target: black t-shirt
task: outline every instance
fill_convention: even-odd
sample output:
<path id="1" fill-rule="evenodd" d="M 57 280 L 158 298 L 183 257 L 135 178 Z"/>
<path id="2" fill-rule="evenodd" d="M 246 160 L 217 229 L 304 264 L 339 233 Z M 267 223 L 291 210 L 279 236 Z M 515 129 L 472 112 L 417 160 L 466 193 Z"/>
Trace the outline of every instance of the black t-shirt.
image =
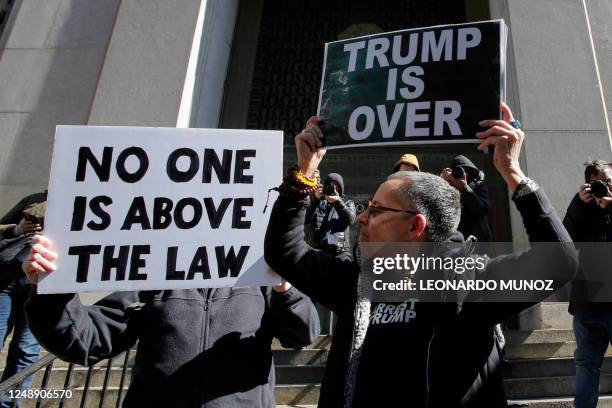
<path id="1" fill-rule="evenodd" d="M 371 309 L 370 322 L 362 348 L 357 375 L 354 401 L 357 406 L 398 406 L 393 404 L 407 404 L 417 407 L 425 405 L 427 390 L 427 350 L 433 332 L 434 322 L 418 311 L 424 312 L 427 308 L 425 302 L 420 304 L 414 300 L 409 300 L 402 303 L 373 303 Z"/>

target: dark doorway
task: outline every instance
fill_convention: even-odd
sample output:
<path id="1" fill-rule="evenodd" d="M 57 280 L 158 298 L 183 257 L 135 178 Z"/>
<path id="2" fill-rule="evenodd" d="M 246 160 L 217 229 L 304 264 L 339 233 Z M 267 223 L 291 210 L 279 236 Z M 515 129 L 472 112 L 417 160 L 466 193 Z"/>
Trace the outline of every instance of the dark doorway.
<path id="1" fill-rule="evenodd" d="M 411 0 L 389 0 L 381 1 L 359 0 L 246 0 L 241 2 L 237 20 L 221 122 L 221 126 L 226 128 L 277 129 L 283 130 L 285 147 L 284 162 L 286 168 L 296 163 L 292 138 L 302 129 L 307 118 L 316 113 L 323 61 L 324 43 L 330 41 L 381 32 L 451 23 L 465 22 L 469 19 L 487 19 L 483 1 L 469 2 L 438 0 L 421 1 Z M 320 173 L 337 172 L 344 176 L 347 194 L 356 202 L 359 210 L 379 185 L 389 175 L 396 160 L 405 152 L 418 155 L 423 170 L 436 174 L 449 165 L 455 155 L 464 154 L 485 172 L 487 184 L 491 193 L 492 204 L 489 219 L 495 241 L 512 241 L 507 189 L 493 167 L 490 155 L 479 153 L 473 145 L 420 145 L 367 148 L 344 149 L 328 152 Z M 466 3 L 470 4 L 471 9 L 466 9 Z"/>

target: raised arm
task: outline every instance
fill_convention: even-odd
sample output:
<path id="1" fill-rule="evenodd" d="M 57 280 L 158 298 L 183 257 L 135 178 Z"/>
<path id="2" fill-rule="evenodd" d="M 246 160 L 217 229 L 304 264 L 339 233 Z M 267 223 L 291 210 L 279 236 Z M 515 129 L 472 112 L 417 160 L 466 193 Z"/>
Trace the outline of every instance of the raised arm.
<path id="1" fill-rule="evenodd" d="M 484 148 L 490 145 L 495 146 L 494 155 L 494 164 L 513 193 L 513 200 L 521 215 L 525 229 L 532 244 L 529 250 L 496 257 L 489 262 L 481 277 L 476 278 L 497 279 L 553 279 L 556 291 L 575 276 L 577 268 L 577 253 L 568 234 L 544 192 L 533 181 L 526 178 L 519 165 L 519 156 L 524 134 L 515 121 L 509 108 L 502 103 L 503 120 L 488 120 L 481 122 L 481 126 L 489 126 L 487 130 L 476 135 L 485 140 L 478 148 Z M 470 313 L 483 324 L 497 323 L 535 303 L 542 301 L 554 292 L 539 291 L 530 293 L 529 302 L 510 302 L 491 305 L 472 302 L 489 295 L 488 301 L 497 300 L 491 298 L 495 293 L 471 293 L 463 309 L 464 313 Z"/>
<path id="2" fill-rule="evenodd" d="M 350 312 L 355 297 L 354 290 L 358 272 L 349 261 L 344 261 L 312 248 L 304 240 L 304 219 L 308 192 L 300 192 L 294 185 L 301 186 L 294 180 L 298 177 L 308 180 L 314 180 L 315 173 L 325 153 L 321 140 L 322 134 L 316 123 L 316 118 L 310 118 L 306 127 L 295 139 L 298 156 L 298 173 L 287 175 L 281 187 L 281 193 L 273 207 L 265 239 L 264 252 L 266 262 L 280 275 L 304 293 L 339 314 Z"/>
<path id="3" fill-rule="evenodd" d="M 264 251 L 265 260 L 278 274 L 314 300 L 321 303 L 338 314 L 349 311 L 353 304 L 354 296 L 352 290 L 355 286 L 358 270 L 353 270 L 350 262 L 341 260 L 309 246 L 304 240 L 304 231 L 303 227 L 305 210 L 303 203 L 281 196 L 277 200 L 273 208 L 265 238 Z"/>

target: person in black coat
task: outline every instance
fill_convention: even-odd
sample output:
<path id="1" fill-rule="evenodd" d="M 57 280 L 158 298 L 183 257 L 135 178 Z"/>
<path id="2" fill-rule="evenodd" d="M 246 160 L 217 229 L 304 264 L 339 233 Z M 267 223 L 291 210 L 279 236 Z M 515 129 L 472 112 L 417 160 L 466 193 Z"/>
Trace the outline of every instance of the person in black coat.
<path id="1" fill-rule="evenodd" d="M 24 310 L 24 306 L 30 291 L 30 286 L 21 269 L 21 264 L 27 255 L 33 234 L 40 231 L 43 227 L 46 204 L 46 193 L 40 193 L 26 196 L 6 214 L 0 220 L 0 341 L 3 346 L 11 331 L 12 336 L 8 349 L 5 366 L 0 382 L 9 378 L 37 361 L 40 350 L 40 346 L 30 329 Z M 0 397 L 0 408 L 12 406 L 12 402 L 7 394 Z M 25 379 L 21 387 L 22 390 L 27 390 L 34 379 L 33 375 Z"/>
<path id="2" fill-rule="evenodd" d="M 275 408 L 275 372 L 271 347 L 273 338 L 278 338 L 284 347 L 297 348 L 305 347 L 316 339 L 320 331 L 317 313 L 309 298 L 286 282 L 270 287 L 233 287 L 112 293 L 94 305 L 82 305 L 78 294 L 37 294 L 36 287 L 39 272 L 55 272 L 57 255 L 50 248 L 52 243 L 40 234 L 33 238 L 32 252 L 22 266 L 33 287 L 25 309 L 33 333 L 46 349 L 65 361 L 88 366 L 116 356 L 138 344 L 129 388 L 123 402 L 122 407 Z"/>
<path id="3" fill-rule="evenodd" d="M 462 209 L 461 213 L 461 217 L 458 229 L 466 238 L 473 236 L 480 242 L 489 242 L 492 238 L 491 230 L 487 218 L 488 213 L 490 206 L 490 198 L 488 190 L 484 180 L 484 173 L 475 166 L 473 162 L 463 155 L 459 155 L 454 158 L 449 168 L 444 168 L 440 176 L 460 192 Z"/>
<path id="4" fill-rule="evenodd" d="M 311 197 L 305 218 L 307 227 L 309 229 L 308 240 L 313 247 L 323 250 L 333 255 L 344 254 L 349 257 L 351 249 L 349 228 L 356 221 L 356 211 L 354 202 L 345 197 L 345 188 L 342 176 L 336 173 L 329 173 L 325 179 L 321 189 L 317 189 Z"/>
<path id="5" fill-rule="evenodd" d="M 573 327 L 577 345 L 574 357 L 576 368 L 576 386 L 575 407 L 580 408 L 588 408 L 597 406 L 599 390 L 599 374 L 605 351 L 612 340 L 612 302 L 611 304 L 612 282 L 610 267 L 612 263 L 612 253 L 606 244 L 612 241 L 612 164 L 599 160 L 594 160 L 586 164 L 584 175 L 585 183 L 581 185 L 568 207 L 563 223 L 580 252 L 580 269 L 576 280 L 572 282 L 569 313 L 573 315 Z"/>

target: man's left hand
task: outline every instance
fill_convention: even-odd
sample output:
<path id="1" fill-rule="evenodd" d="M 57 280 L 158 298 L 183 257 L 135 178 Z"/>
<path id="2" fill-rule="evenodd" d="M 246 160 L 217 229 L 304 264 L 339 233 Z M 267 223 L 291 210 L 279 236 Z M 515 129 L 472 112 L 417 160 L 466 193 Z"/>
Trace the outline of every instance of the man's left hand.
<path id="1" fill-rule="evenodd" d="M 484 150 L 489 146 L 494 146 L 494 153 L 493 158 L 494 164 L 508 186 L 513 191 L 517 188 L 519 184 L 525 177 L 519 165 L 519 157 L 523 141 L 525 136 L 522 130 L 515 128 L 512 124 L 515 120 L 510 109 L 505 103 L 501 102 L 501 109 L 504 120 L 486 120 L 479 122 L 480 126 L 490 128 L 484 131 L 475 133 L 478 138 L 483 139 L 482 143 L 478 147 L 479 150 Z"/>

